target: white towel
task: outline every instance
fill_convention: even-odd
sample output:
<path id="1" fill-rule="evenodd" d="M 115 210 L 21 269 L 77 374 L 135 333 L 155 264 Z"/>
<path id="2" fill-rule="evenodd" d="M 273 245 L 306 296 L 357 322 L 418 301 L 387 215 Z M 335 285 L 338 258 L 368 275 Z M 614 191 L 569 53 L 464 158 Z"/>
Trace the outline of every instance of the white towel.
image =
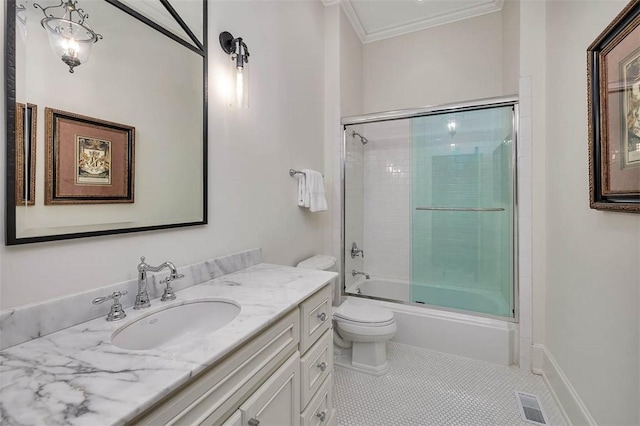
<path id="1" fill-rule="evenodd" d="M 308 206 L 309 202 L 308 197 L 308 192 L 306 182 L 306 176 L 304 173 L 300 173 L 296 176 L 298 176 L 298 185 L 297 202 L 298 206 L 303 207 Z"/>
<path id="2" fill-rule="evenodd" d="M 322 174 L 316 171 L 308 169 L 302 169 L 305 176 L 306 186 L 307 190 L 304 199 L 304 205 L 309 208 L 310 212 L 326 211 L 328 208 L 325 194 L 323 178 Z"/>

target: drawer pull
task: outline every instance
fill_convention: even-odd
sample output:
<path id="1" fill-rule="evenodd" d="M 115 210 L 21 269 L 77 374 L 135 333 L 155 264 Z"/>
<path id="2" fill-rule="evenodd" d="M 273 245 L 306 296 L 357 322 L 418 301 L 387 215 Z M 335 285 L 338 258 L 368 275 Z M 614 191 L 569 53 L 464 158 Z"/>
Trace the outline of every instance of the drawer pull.
<path id="1" fill-rule="evenodd" d="M 316 416 L 319 418 L 320 422 L 324 422 L 326 418 L 326 411 L 324 411 L 320 413 L 316 413 Z"/>
<path id="2" fill-rule="evenodd" d="M 318 368 L 323 372 L 324 372 L 327 366 L 326 362 L 322 362 L 318 364 L 317 363 L 317 368 Z"/>
<path id="3" fill-rule="evenodd" d="M 321 320 L 320 321 L 324 322 L 327 318 L 326 312 L 325 314 L 324 312 L 319 314 L 318 313 L 317 318 Z"/>
<path id="4" fill-rule="evenodd" d="M 248 425 L 251 426 L 259 426 L 260 422 L 259 420 L 255 418 L 251 418 L 248 422 Z"/>

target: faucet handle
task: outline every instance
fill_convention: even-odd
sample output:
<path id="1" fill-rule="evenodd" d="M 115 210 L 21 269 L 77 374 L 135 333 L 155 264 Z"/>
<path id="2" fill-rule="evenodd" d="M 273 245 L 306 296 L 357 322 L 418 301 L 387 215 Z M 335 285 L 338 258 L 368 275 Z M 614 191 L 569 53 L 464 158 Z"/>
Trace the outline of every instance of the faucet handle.
<path id="1" fill-rule="evenodd" d="M 106 319 L 108 321 L 116 321 L 125 318 L 126 314 L 120 302 L 120 297 L 128 293 L 125 291 L 115 291 L 110 295 L 96 298 L 91 302 L 94 304 L 100 304 L 105 302 L 109 300 L 113 300 L 113 304 L 108 315 Z"/>
<path id="2" fill-rule="evenodd" d="M 165 284 L 169 285 L 171 281 L 183 278 L 184 276 L 184 274 L 179 274 L 174 276 L 170 275 L 160 281 L 161 284 Z"/>
<path id="3" fill-rule="evenodd" d="M 162 296 L 160 300 L 164 302 L 167 301 L 175 300 L 176 296 L 170 284 L 174 280 L 179 279 L 184 277 L 184 274 L 180 274 L 175 276 L 170 275 L 160 281 L 161 284 L 166 284 L 166 287 Z"/>

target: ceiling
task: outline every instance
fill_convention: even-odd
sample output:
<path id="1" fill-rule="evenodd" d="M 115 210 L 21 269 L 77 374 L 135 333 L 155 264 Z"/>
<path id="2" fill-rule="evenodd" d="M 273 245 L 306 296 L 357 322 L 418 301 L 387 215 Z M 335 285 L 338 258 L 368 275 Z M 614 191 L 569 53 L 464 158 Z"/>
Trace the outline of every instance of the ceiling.
<path id="1" fill-rule="evenodd" d="M 432 27 L 494 12 L 500 11 L 505 0 L 322 0 L 326 5 L 340 2 L 344 11 L 362 42 L 366 43 Z"/>

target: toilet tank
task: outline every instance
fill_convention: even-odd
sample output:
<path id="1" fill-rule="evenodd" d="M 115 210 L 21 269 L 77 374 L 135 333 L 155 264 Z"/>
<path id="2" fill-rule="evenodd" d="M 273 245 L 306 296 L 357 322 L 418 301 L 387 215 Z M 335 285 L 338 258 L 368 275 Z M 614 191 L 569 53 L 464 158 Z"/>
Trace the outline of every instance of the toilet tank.
<path id="1" fill-rule="evenodd" d="M 336 259 L 335 257 L 326 255 L 317 255 L 304 260 L 297 264 L 297 267 L 307 269 L 311 269 L 328 271 L 337 272 Z"/>

